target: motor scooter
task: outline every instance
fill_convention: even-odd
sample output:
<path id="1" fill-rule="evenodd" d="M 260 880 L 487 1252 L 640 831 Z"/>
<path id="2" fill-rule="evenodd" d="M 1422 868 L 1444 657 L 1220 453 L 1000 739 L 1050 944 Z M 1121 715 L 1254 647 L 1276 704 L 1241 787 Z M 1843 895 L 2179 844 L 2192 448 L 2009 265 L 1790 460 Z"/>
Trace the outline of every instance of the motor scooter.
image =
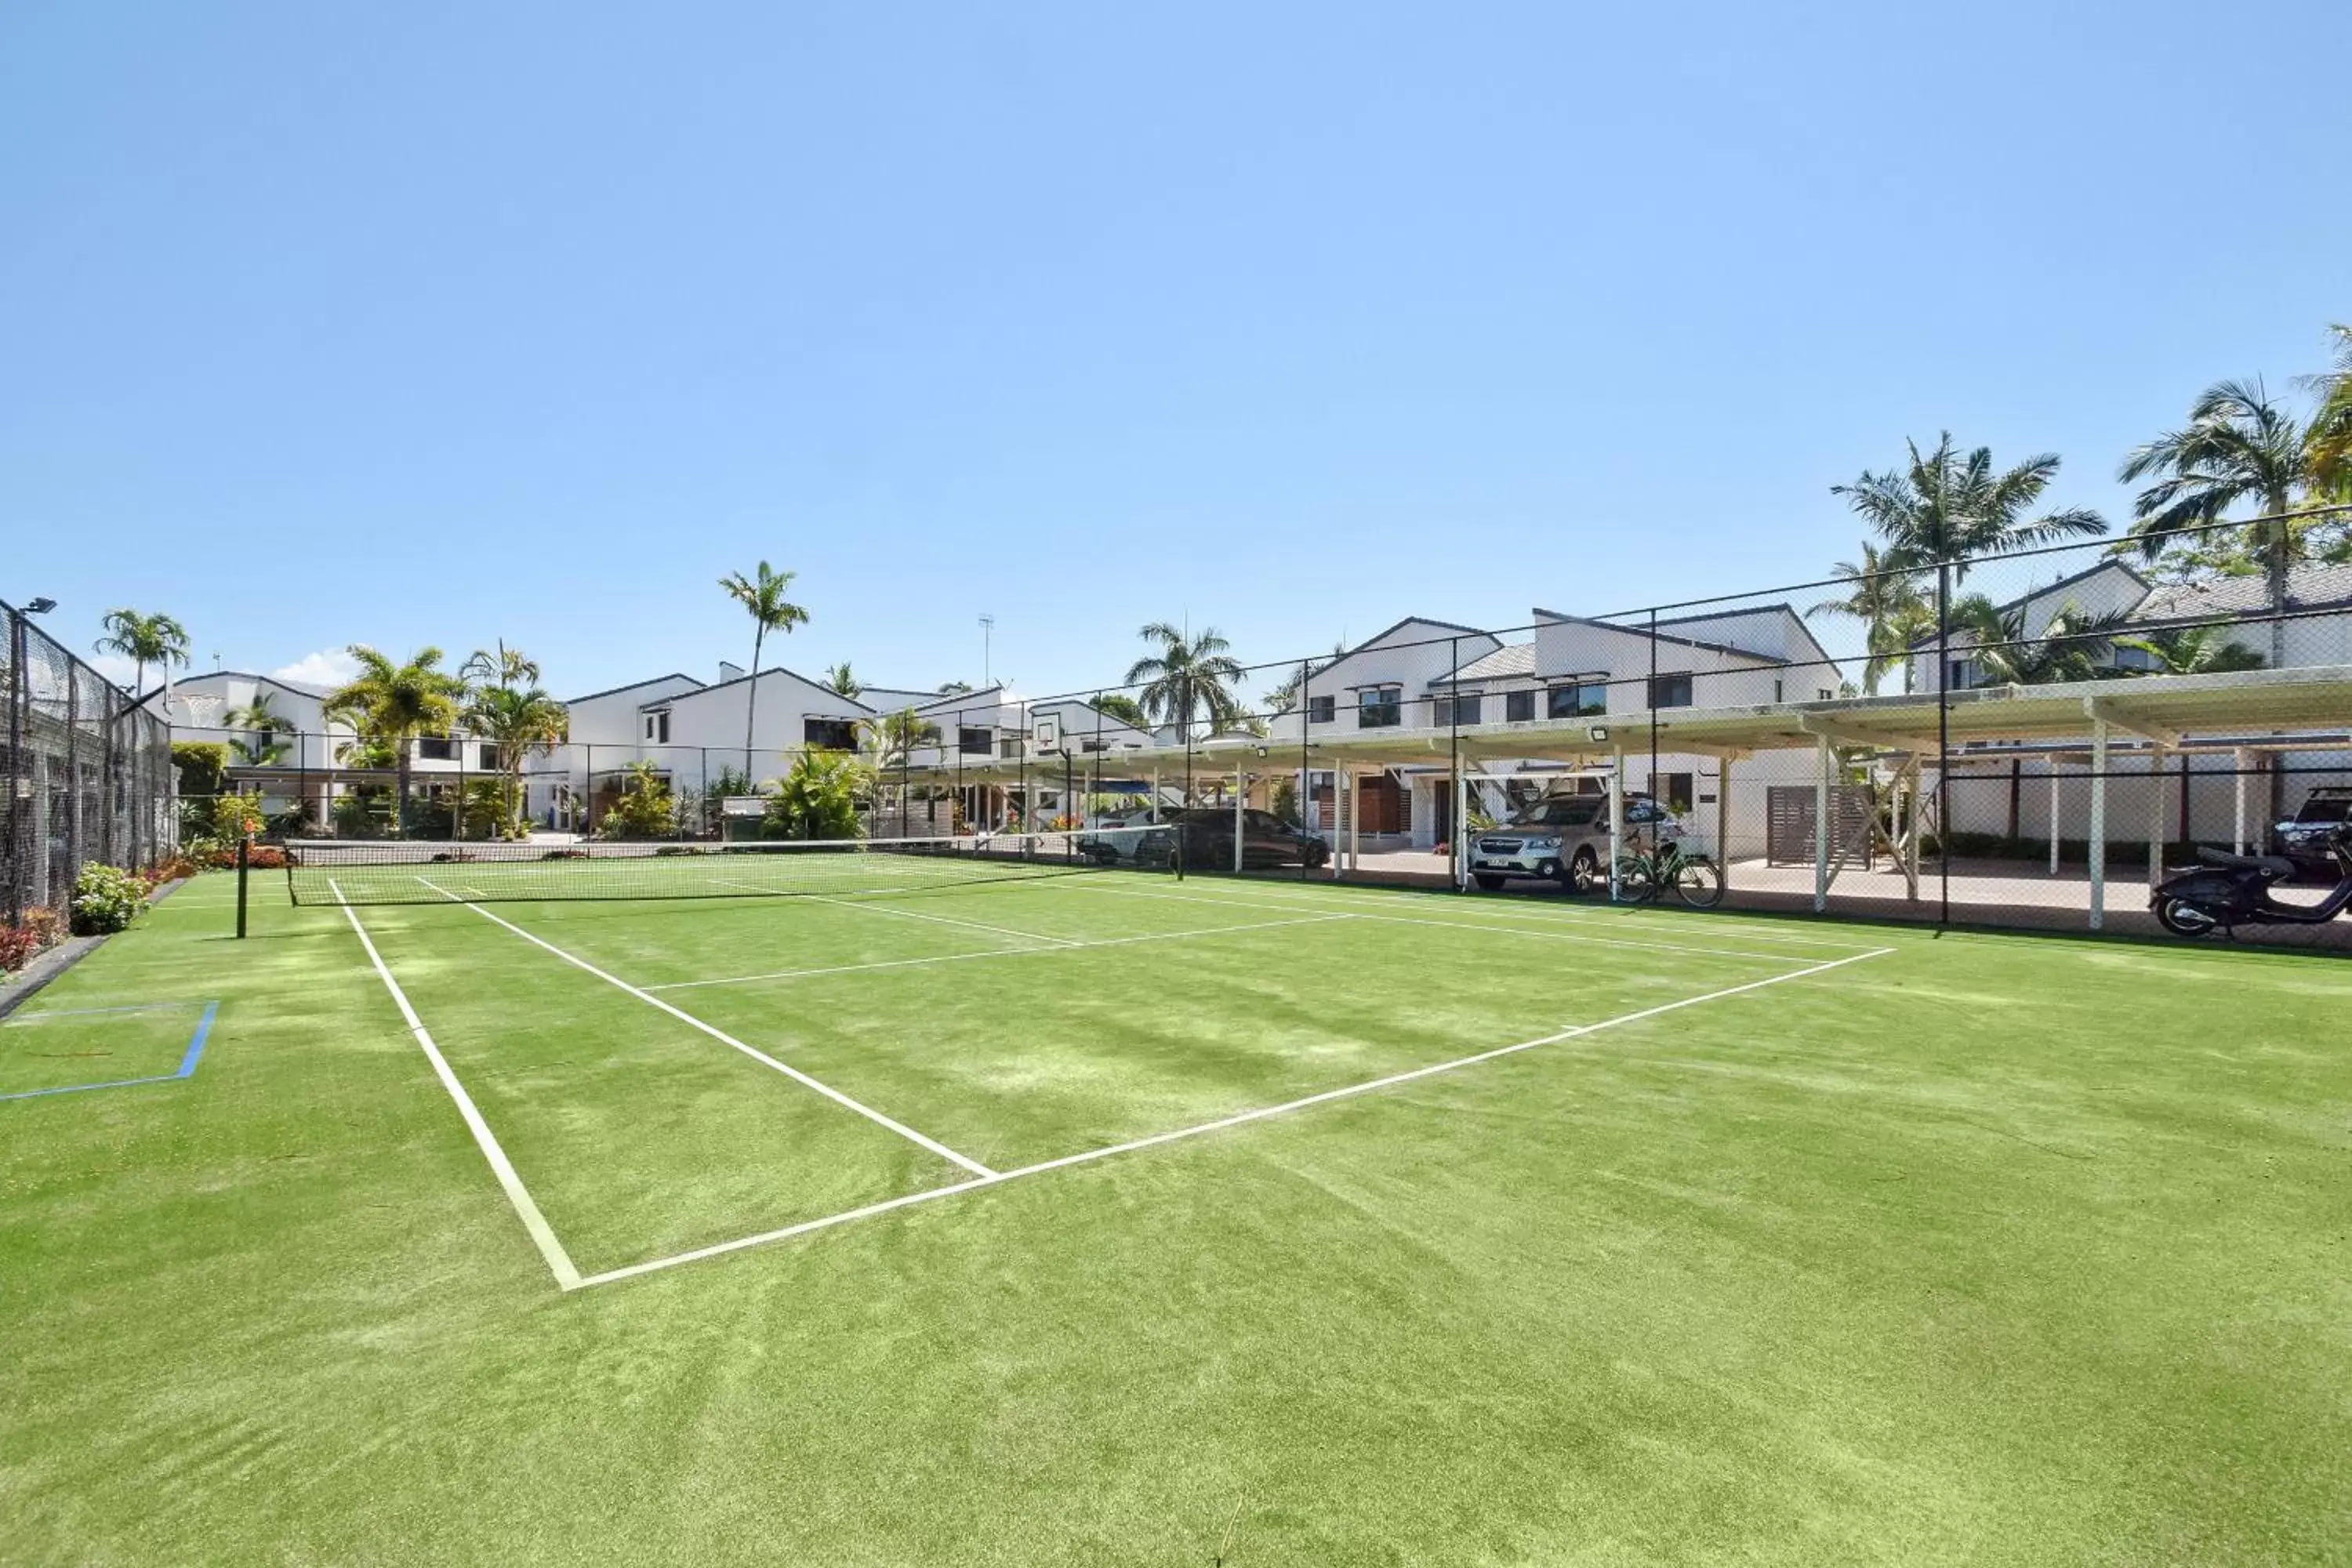
<path id="1" fill-rule="evenodd" d="M 2321 924 L 2336 918 L 2352 901 L 2352 825 L 2335 828 L 2326 844 L 2338 869 L 2338 882 L 2324 898 L 2310 903 L 2285 901 L 2273 896 L 2274 886 L 2295 873 L 2294 863 L 2282 856 L 2243 856 L 2212 848 L 2200 848 L 2200 866 L 2166 879 L 2151 892 L 2150 905 L 2161 925 L 2175 934 L 2197 939 L 2218 931 L 2231 935 L 2238 926 L 2269 923 Z"/>

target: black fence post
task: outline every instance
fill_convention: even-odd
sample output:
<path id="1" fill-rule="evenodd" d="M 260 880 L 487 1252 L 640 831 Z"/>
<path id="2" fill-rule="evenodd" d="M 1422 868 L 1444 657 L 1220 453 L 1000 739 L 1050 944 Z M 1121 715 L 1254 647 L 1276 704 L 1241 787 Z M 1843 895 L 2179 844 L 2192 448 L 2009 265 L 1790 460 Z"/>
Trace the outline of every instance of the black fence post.
<path id="1" fill-rule="evenodd" d="M 1948 928 L 1950 921 L 1950 861 L 1954 806 L 1949 750 L 1950 650 L 1949 624 L 1951 563 L 1938 538 L 1937 586 L 1938 763 L 1937 827 L 1938 843 L 1939 895 L 1938 928 Z M 1919 805 L 1915 797 L 1911 808 L 1916 814 Z"/>
<path id="2" fill-rule="evenodd" d="M 1454 892 L 1464 891 L 1465 880 L 1461 869 L 1467 865 L 1464 841 L 1466 826 L 1468 792 L 1462 773 L 1459 730 L 1459 661 L 1458 637 L 1449 637 L 1449 701 L 1450 787 L 1454 795 L 1448 809 L 1449 875 Z"/>
<path id="3" fill-rule="evenodd" d="M 1297 810 L 1301 829 L 1306 830 L 1310 825 L 1318 829 L 1320 826 L 1311 787 L 1309 730 L 1311 712 L 1308 687 L 1311 672 L 1311 661 L 1302 658 L 1296 706 L 1301 719 L 1301 738 Z M 1303 882 L 1308 879 L 1307 855 L 1301 853 L 1299 878 Z"/>
<path id="4" fill-rule="evenodd" d="M 7 822 L 7 907 L 10 924 L 22 924 L 30 857 L 27 816 L 31 780 L 26 759 L 26 707 L 30 689 L 26 677 L 26 637 L 24 616 L 11 605 L 8 609 L 10 659 L 8 699 L 9 762 Z"/>
<path id="5" fill-rule="evenodd" d="M 241 941 L 247 937 L 249 870 L 249 852 L 251 838 L 250 833 L 240 833 L 236 849 L 236 937 Z"/>

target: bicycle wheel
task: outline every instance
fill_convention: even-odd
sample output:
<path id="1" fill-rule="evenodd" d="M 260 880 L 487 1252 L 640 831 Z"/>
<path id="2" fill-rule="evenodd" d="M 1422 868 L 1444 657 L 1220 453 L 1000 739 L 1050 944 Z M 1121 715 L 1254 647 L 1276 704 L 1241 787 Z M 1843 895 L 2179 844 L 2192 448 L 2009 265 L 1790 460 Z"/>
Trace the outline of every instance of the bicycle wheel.
<path id="1" fill-rule="evenodd" d="M 1626 855 L 1619 857 L 1615 863 L 1612 895 L 1615 901 L 1624 903 L 1643 903 L 1653 900 L 1657 893 L 1654 865 L 1645 856 Z"/>
<path id="2" fill-rule="evenodd" d="M 1686 905 L 1696 908 L 1711 908 L 1719 901 L 1723 894 L 1720 874 L 1711 862 L 1702 859 L 1690 859 L 1683 862 L 1676 869 L 1675 884 L 1678 895 Z"/>

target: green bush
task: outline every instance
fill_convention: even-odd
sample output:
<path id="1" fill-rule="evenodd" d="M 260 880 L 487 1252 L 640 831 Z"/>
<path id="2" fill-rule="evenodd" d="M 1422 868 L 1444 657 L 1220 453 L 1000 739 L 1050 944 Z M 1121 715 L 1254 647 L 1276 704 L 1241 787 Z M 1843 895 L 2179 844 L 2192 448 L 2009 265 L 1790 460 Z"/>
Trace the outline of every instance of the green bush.
<path id="1" fill-rule="evenodd" d="M 124 930 L 139 913 L 143 901 L 141 881 L 130 872 L 94 861 L 84 866 L 76 879 L 72 909 L 72 931 L 79 935 L 106 934 Z"/>
<path id="2" fill-rule="evenodd" d="M 800 753 L 789 773 L 780 782 L 761 820 L 763 836 L 772 838 L 814 839 L 848 839 L 864 837 L 864 826 L 857 811 L 860 800 L 870 795 L 875 774 L 854 753 L 810 749 Z"/>
<path id="3" fill-rule="evenodd" d="M 173 742 L 170 749 L 177 774 L 177 793 L 184 797 L 210 797 L 225 792 L 229 747 L 223 742 Z"/>

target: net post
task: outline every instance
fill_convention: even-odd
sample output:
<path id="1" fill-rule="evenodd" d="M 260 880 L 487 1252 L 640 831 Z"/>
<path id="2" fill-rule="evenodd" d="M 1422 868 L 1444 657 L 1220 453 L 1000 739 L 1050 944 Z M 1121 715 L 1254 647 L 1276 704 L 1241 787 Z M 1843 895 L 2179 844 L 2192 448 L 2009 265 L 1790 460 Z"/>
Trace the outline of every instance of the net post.
<path id="1" fill-rule="evenodd" d="M 247 937 L 251 835 L 247 833 L 239 836 L 236 851 L 236 938 L 241 941 Z"/>

